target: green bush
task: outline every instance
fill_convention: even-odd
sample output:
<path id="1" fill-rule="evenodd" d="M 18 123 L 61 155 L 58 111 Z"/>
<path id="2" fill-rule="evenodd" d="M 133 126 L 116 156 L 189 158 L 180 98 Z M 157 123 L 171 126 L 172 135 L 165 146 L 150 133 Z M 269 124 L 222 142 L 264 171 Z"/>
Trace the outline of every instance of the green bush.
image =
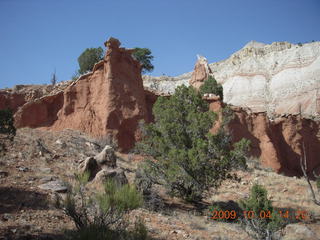
<path id="1" fill-rule="evenodd" d="M 157 160 L 147 160 L 145 164 L 145 178 L 148 178 L 153 183 L 163 184 L 171 195 L 181 197 L 189 201 L 196 201 L 201 199 L 203 191 L 207 190 L 211 187 L 219 187 L 224 179 L 231 178 L 236 179 L 236 176 L 229 173 L 232 169 L 246 166 L 245 154 L 249 144 L 247 140 L 242 140 L 238 143 L 232 146 L 231 142 L 231 138 L 223 126 L 214 136 L 208 132 L 216 119 L 216 114 L 209 110 L 209 106 L 207 102 L 203 100 L 201 94 L 191 87 L 181 86 L 176 89 L 176 93 L 169 98 L 159 97 L 153 108 L 153 113 L 155 118 L 155 122 L 145 126 L 142 130 L 144 137 L 143 141 L 139 143 L 137 147 L 139 151 L 151 156 Z M 137 179 L 136 182 L 143 183 Z"/>
<path id="2" fill-rule="evenodd" d="M 93 70 L 94 65 L 98 62 L 103 59 L 103 49 L 100 47 L 96 48 L 88 48 L 78 57 L 78 61 L 80 69 L 78 70 L 79 74 L 84 74 Z"/>
<path id="3" fill-rule="evenodd" d="M 254 215 L 252 219 L 245 217 L 243 217 L 242 221 L 244 227 L 248 226 L 255 233 L 252 235 L 258 239 L 275 239 L 274 233 L 283 227 L 285 223 L 277 211 L 273 208 L 272 203 L 267 197 L 267 190 L 263 186 L 254 184 L 250 191 L 250 195 L 248 199 L 240 200 L 239 205 L 243 211 L 253 211 Z M 263 212 L 267 214 L 271 213 L 270 214 L 270 218 L 266 217 L 264 218 L 259 215 Z"/>
<path id="4" fill-rule="evenodd" d="M 104 192 L 96 194 L 89 193 L 85 186 L 89 178 L 89 173 L 78 175 L 76 175 L 76 185 L 70 188 L 65 199 L 57 198 L 57 207 L 63 210 L 75 223 L 77 230 L 78 231 L 66 232 L 66 239 L 77 239 L 82 240 L 86 239 L 90 240 L 101 239 L 146 239 L 147 231 L 141 221 L 137 223 L 134 229 L 130 230 L 128 227 L 129 223 L 126 217 L 130 211 L 137 208 L 142 205 L 142 197 L 135 187 L 127 184 L 119 186 L 112 180 L 108 180 L 104 185 Z M 141 238 L 135 238 L 135 236 L 139 236 Z"/>
<path id="5" fill-rule="evenodd" d="M 5 154 L 7 150 L 7 146 L 8 142 L 13 141 L 14 137 L 16 134 L 16 129 L 14 126 L 14 120 L 13 115 L 11 110 L 8 109 L 4 110 L 0 110 L 0 156 L 6 155 Z"/>
<path id="6" fill-rule="evenodd" d="M 0 134 L 4 134 L 7 137 L 11 139 L 15 136 L 16 132 L 16 128 L 14 127 L 14 123 L 13 114 L 11 110 L 7 109 L 3 110 L 0 110 Z"/>
<path id="7" fill-rule="evenodd" d="M 217 81 L 213 78 L 215 77 L 210 76 L 209 77 L 200 88 L 199 90 L 201 94 L 202 95 L 206 93 L 212 93 L 218 96 L 220 96 L 220 99 L 223 100 L 223 89 L 222 85 L 217 83 Z"/>
<path id="8" fill-rule="evenodd" d="M 147 48 L 134 48 L 133 57 L 138 61 L 139 61 L 142 67 L 142 73 L 151 72 L 154 68 L 154 67 L 151 63 L 154 57 L 151 54 L 151 50 Z"/>

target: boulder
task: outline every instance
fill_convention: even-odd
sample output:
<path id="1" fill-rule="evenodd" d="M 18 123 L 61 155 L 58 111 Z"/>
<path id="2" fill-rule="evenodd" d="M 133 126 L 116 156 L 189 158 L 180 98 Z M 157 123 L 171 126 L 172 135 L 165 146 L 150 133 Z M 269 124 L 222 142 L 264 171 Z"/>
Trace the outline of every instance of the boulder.
<path id="1" fill-rule="evenodd" d="M 109 179 L 113 179 L 116 183 L 120 185 L 128 183 L 128 181 L 123 170 L 117 167 L 116 162 L 116 156 L 114 150 L 111 146 L 107 145 L 100 153 L 93 157 L 89 157 L 83 162 L 79 166 L 81 173 L 88 172 L 90 176 L 88 180 L 94 183 L 102 183 Z"/>
<path id="2" fill-rule="evenodd" d="M 128 181 L 125 174 L 123 170 L 119 168 L 115 168 L 117 169 L 103 169 L 97 173 L 97 174 L 94 180 L 95 183 L 99 183 L 100 184 L 105 182 L 109 179 L 113 179 L 118 186 L 125 185 L 123 184 L 128 184 Z"/>
<path id="3" fill-rule="evenodd" d="M 96 175 L 101 169 L 101 166 L 99 165 L 94 157 L 87 157 L 84 162 L 80 163 L 79 168 L 80 168 L 80 172 L 83 173 L 88 172 L 89 174 L 89 180 L 93 179 Z"/>
<path id="4" fill-rule="evenodd" d="M 104 149 L 97 155 L 96 154 L 95 159 L 99 165 L 105 165 L 112 168 L 116 167 L 116 157 L 114 151 L 114 150 L 111 146 L 107 145 L 106 145 Z"/>
<path id="5" fill-rule="evenodd" d="M 60 180 L 53 180 L 55 181 L 50 181 L 46 183 L 40 185 L 37 187 L 43 190 L 47 190 L 60 193 L 63 193 L 68 191 L 68 185 L 64 182 Z"/>

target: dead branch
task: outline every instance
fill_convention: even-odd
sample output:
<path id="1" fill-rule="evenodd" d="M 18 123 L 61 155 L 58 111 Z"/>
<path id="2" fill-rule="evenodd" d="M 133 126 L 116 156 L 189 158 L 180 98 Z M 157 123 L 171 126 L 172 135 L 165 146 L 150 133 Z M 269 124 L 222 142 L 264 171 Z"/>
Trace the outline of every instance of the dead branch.
<path id="1" fill-rule="evenodd" d="M 320 202 L 316 197 L 314 190 L 310 181 L 310 179 L 307 174 L 307 159 L 306 157 L 305 146 L 303 142 L 303 156 L 300 157 L 300 166 L 303 173 L 304 177 L 306 180 L 308 184 L 311 191 L 312 197 L 315 204 L 320 206 Z"/>

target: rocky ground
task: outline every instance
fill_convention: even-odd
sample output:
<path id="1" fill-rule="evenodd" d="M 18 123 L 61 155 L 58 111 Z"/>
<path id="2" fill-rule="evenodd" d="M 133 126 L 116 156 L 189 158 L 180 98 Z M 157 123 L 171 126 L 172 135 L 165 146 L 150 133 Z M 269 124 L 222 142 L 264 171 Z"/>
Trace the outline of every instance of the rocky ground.
<path id="1" fill-rule="evenodd" d="M 53 205 L 54 196 L 53 189 L 62 193 L 65 189 L 65 182 L 72 182 L 74 174 L 77 170 L 80 162 L 90 156 L 94 156 L 101 151 L 106 143 L 105 139 L 94 140 L 77 131 L 69 130 L 58 132 L 48 132 L 35 129 L 24 128 L 18 130 L 13 143 L 9 145 L 7 155 L 0 158 L 0 239 L 59 239 L 65 229 L 74 229 L 75 227 L 72 221 Z M 202 204 L 201 210 L 178 199 L 168 197 L 160 187 L 158 192 L 160 197 L 154 199 L 154 206 L 145 207 L 134 210 L 130 216 L 133 220 L 137 215 L 143 217 L 152 239 L 252 239 L 239 223 L 218 222 L 209 218 L 209 213 L 206 209 L 211 203 L 234 203 L 238 200 L 248 196 L 250 187 L 256 182 L 266 187 L 275 207 L 282 209 L 287 209 L 293 214 L 303 210 L 307 215 L 305 220 L 293 221 L 280 232 L 284 239 L 320 239 L 320 207 L 312 202 L 307 184 L 303 179 L 282 176 L 271 171 L 260 167 L 257 160 L 251 159 L 249 163 L 250 167 L 248 171 L 238 171 L 239 176 L 243 179 L 238 183 L 227 181 L 217 190 L 210 191 Z M 117 165 L 125 170 L 128 179 L 131 183 L 134 178 L 134 171 L 138 163 L 144 158 L 133 154 L 123 154 L 117 153 L 118 159 Z M 43 185 L 51 182 L 51 186 Z"/>

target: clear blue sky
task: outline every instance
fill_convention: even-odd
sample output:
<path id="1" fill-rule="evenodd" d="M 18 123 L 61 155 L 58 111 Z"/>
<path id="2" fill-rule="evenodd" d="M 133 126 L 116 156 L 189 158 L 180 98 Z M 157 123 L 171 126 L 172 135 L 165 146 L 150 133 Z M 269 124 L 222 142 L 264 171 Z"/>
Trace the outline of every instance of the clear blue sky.
<path id="1" fill-rule="evenodd" d="M 179 0 L 86 0 L 0 0 L 0 88 L 9 87 L 18 84 L 42 84 L 50 82 L 51 75 L 55 69 L 59 81 L 69 80 L 78 67 L 77 58 L 85 48 L 103 46 L 103 42 L 111 36 L 118 38 L 124 47 L 146 47 L 151 49 L 155 58 L 153 62 L 155 68 L 151 75 L 165 75 L 174 76 L 193 70 L 196 59 L 196 54 L 204 55 L 211 62 L 223 60 L 252 40 L 270 43 L 275 41 L 306 42 L 313 40 L 320 41 L 320 0 Z"/>

